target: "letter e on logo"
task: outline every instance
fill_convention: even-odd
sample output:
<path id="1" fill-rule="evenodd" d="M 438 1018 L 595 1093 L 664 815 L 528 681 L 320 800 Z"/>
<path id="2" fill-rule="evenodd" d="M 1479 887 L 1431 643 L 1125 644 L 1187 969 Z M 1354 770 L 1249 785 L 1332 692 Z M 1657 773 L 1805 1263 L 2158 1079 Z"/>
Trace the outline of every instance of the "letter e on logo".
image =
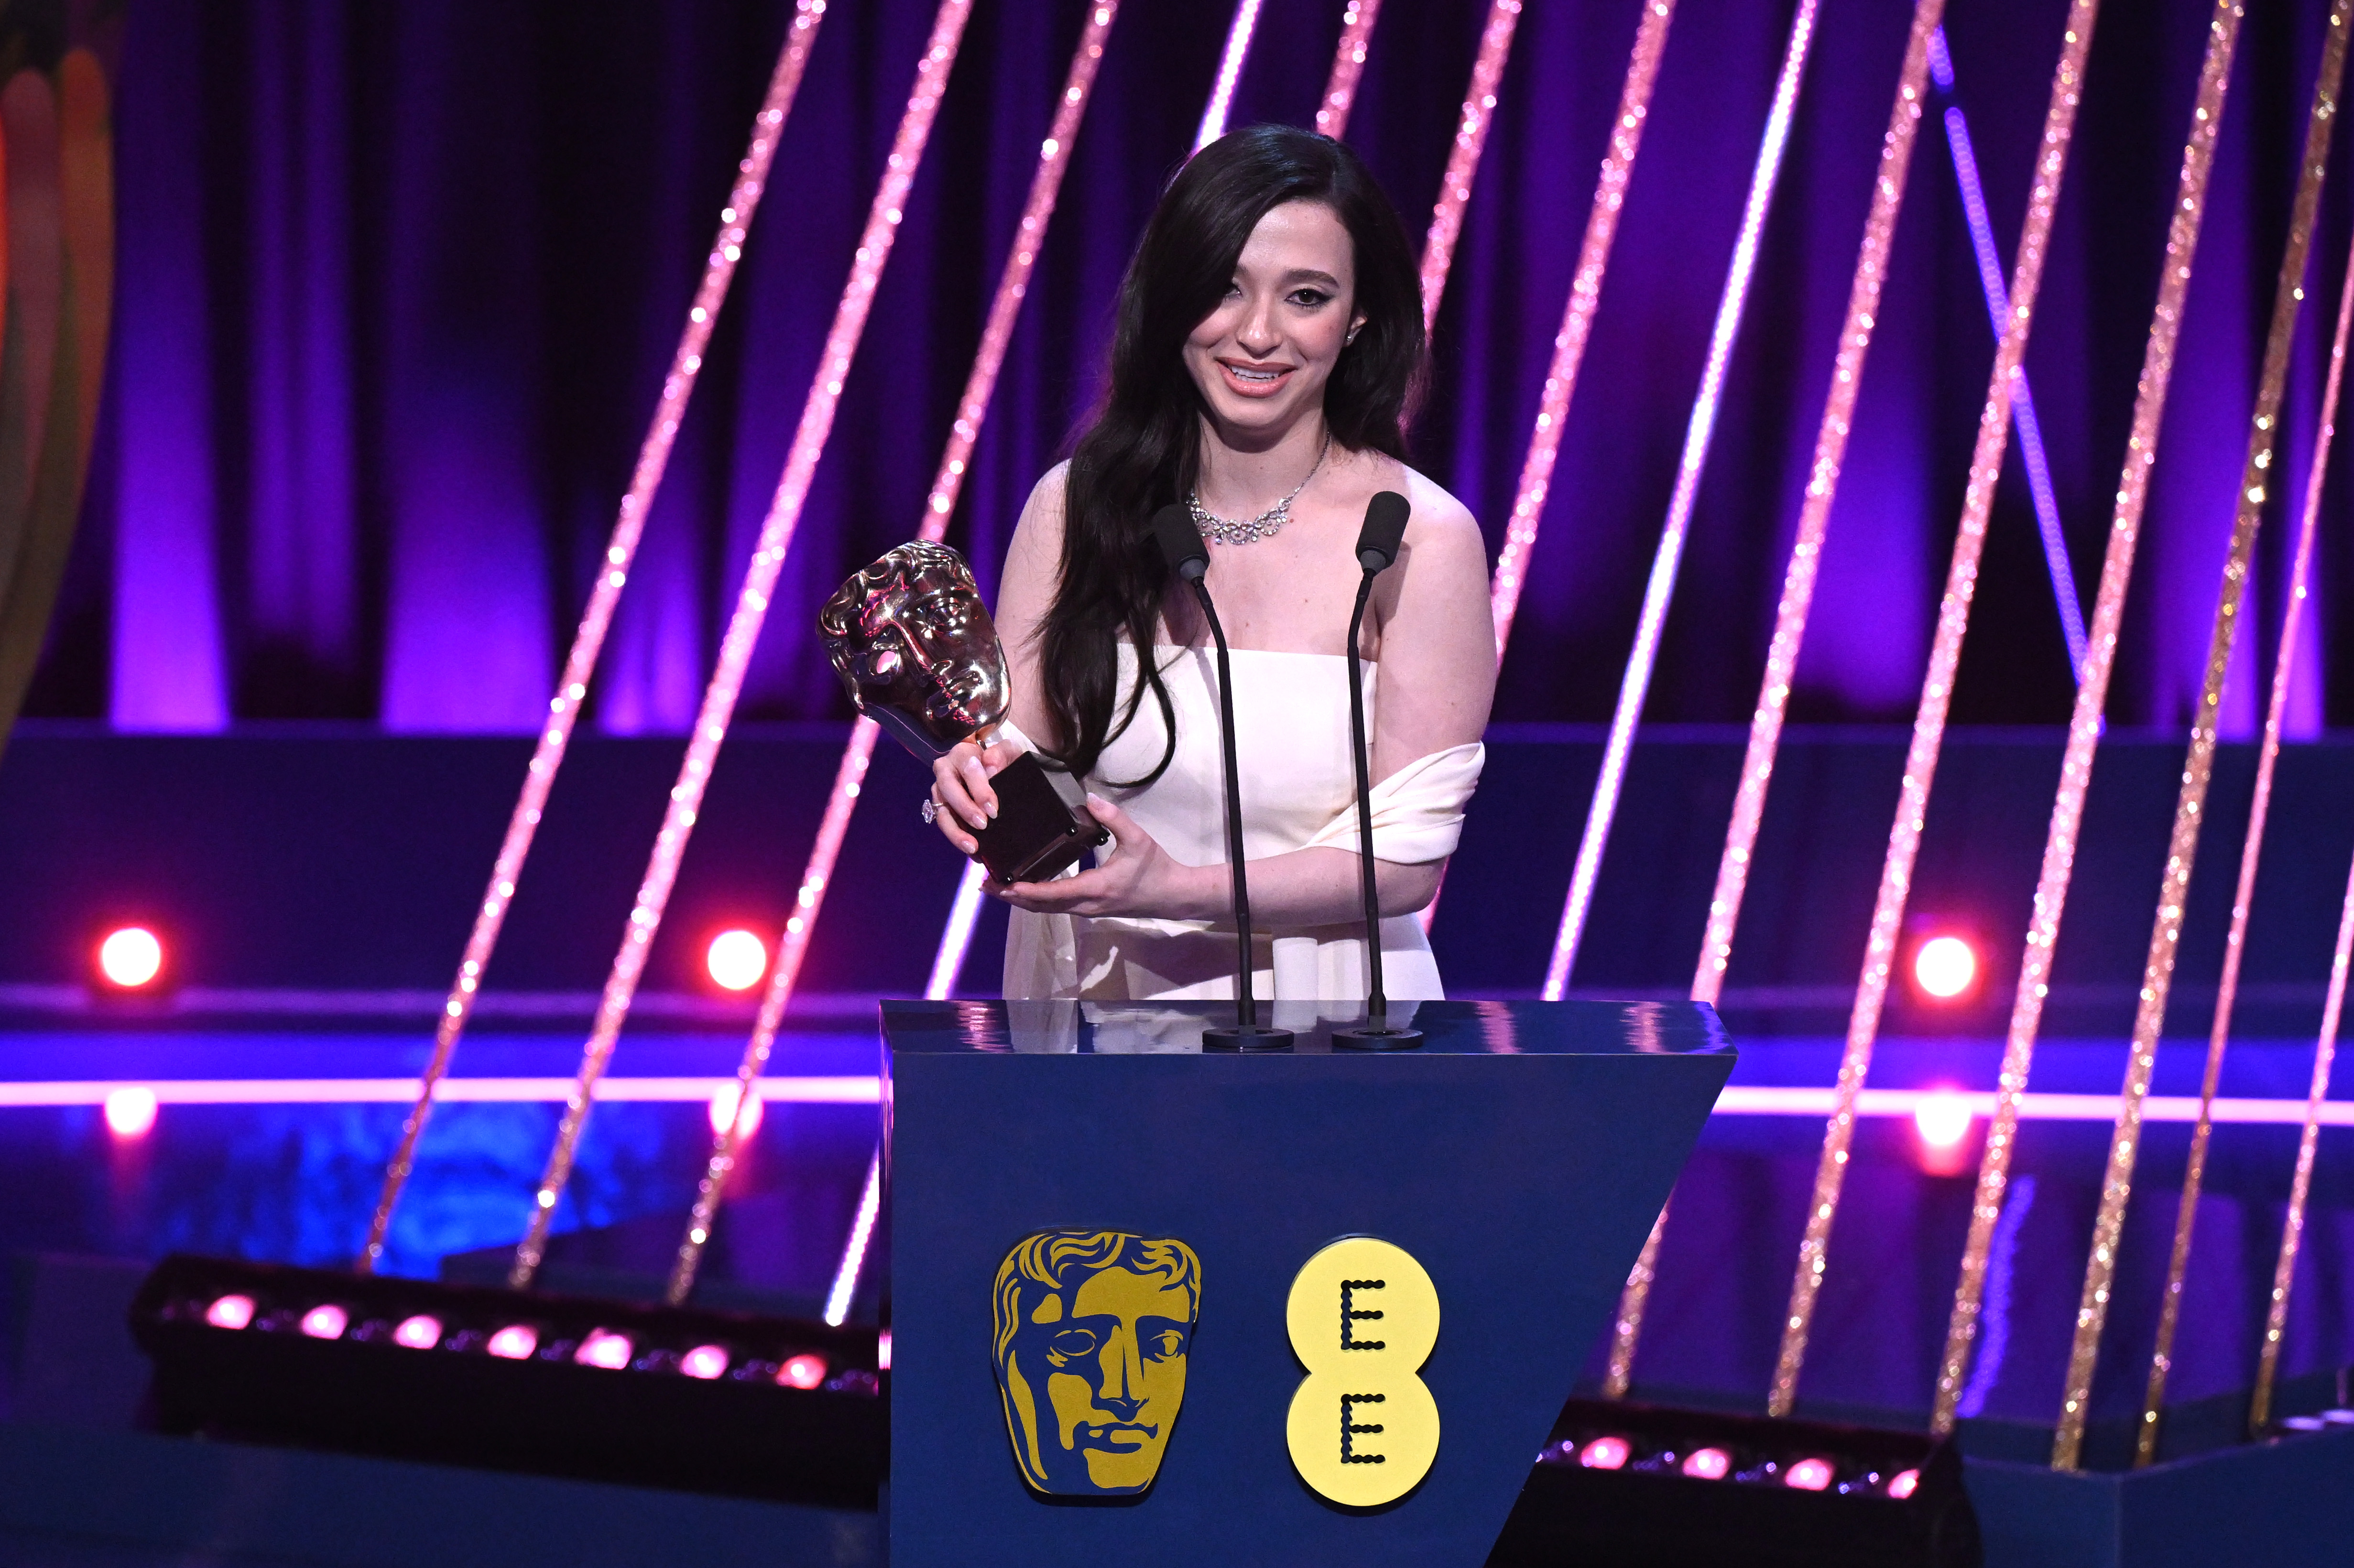
<path id="1" fill-rule="evenodd" d="M 1308 1372 L 1290 1404 L 1287 1426 L 1289 1453 L 1301 1478 L 1322 1497 L 1345 1506 L 1372 1507 L 1395 1501 L 1420 1482 L 1436 1458 L 1441 1428 L 1435 1399 L 1417 1373 L 1436 1345 L 1440 1319 L 1439 1298 L 1428 1273 L 1404 1249 L 1376 1237 L 1340 1238 L 1319 1250 L 1300 1269 L 1288 1296 L 1287 1322 L 1292 1348 Z"/>

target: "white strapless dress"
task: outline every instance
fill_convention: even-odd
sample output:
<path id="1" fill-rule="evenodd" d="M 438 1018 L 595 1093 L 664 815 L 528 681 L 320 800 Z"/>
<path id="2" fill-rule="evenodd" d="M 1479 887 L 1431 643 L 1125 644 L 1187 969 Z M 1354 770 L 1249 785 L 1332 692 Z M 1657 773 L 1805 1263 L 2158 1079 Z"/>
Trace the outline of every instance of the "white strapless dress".
<path id="1" fill-rule="evenodd" d="M 1344 655 L 1237 651 L 1232 654 L 1246 857 L 1254 862 L 1311 846 L 1359 850 Z M 1166 1001 L 1232 999 L 1235 991 L 1233 923 L 1044 915 L 1012 910 L 1005 955 L 1003 994 L 1009 1000 Z M 1130 727 L 1108 747 L 1086 787 L 1119 805 L 1174 858 L 1188 864 L 1225 864 L 1225 798 L 1213 649 L 1159 649 L 1177 721 L 1177 749 L 1165 774 L 1146 789 L 1120 789 L 1103 780 L 1144 777 L 1161 758 L 1166 741 L 1159 706 L 1148 692 Z M 1452 853 L 1485 756 L 1476 742 L 1422 757 L 1373 788 L 1376 858 L 1399 863 L 1425 863 Z M 1370 988 L 1362 920 L 1324 927 L 1272 928 L 1255 918 L 1255 994 L 1273 1001 L 1363 1001 Z M 1441 1000 L 1441 979 L 1417 916 L 1386 917 L 1380 926 L 1385 991 L 1396 1000 Z M 1132 691 L 1137 673 L 1133 649 L 1120 648 L 1120 691 Z M 1368 724 L 1375 709 L 1377 663 L 1363 667 Z"/>

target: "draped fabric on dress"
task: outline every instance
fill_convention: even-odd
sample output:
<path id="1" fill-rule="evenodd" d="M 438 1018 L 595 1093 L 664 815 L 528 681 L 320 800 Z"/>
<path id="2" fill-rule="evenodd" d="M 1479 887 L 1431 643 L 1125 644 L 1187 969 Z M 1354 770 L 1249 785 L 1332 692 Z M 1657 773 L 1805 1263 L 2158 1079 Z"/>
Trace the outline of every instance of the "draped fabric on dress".
<path id="1" fill-rule="evenodd" d="M 1239 650 L 1232 654 L 1246 858 L 1252 862 L 1313 846 L 1355 853 L 1358 846 L 1345 656 Z M 1235 995 L 1235 938 L 1232 922 L 1092 917 L 1013 911 L 1008 927 L 1003 993 L 1009 999 L 1078 997 L 1099 1001 L 1227 999 Z M 1167 737 L 1157 705 L 1148 695 L 1127 730 L 1108 746 L 1086 786 L 1124 810 L 1174 858 L 1188 864 L 1225 864 L 1225 804 L 1213 652 L 1164 646 L 1157 652 L 1176 714 L 1177 749 L 1165 774 L 1147 789 L 1124 789 L 1106 780 L 1141 779 L 1161 759 Z M 1375 858 L 1400 863 L 1424 863 L 1451 853 L 1484 760 L 1484 747 L 1473 742 L 1417 758 L 1372 789 Z M 1279 1002 L 1363 1001 L 1370 990 L 1362 922 L 1274 929 L 1255 919 L 1255 993 Z M 1409 914 L 1381 922 L 1385 991 L 1399 1000 L 1441 999 L 1441 980 L 1420 922 Z M 1120 648 L 1120 690 L 1132 690 L 1137 673 L 1133 649 Z M 1378 664 L 1363 670 L 1368 726 L 1373 719 Z"/>

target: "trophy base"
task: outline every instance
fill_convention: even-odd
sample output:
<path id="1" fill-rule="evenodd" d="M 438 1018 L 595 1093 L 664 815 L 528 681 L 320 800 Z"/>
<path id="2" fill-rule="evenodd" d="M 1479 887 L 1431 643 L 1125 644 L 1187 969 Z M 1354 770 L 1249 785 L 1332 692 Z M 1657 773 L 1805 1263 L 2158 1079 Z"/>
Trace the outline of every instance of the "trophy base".
<path id="1" fill-rule="evenodd" d="M 1266 1026 L 1236 1024 L 1206 1028 L 1203 1035 L 1203 1047 L 1205 1052 L 1258 1052 L 1288 1051 L 1293 1048 L 1294 1035 L 1291 1031 Z"/>
<path id="2" fill-rule="evenodd" d="M 1424 1036 L 1421 1031 L 1410 1028 L 1366 1027 L 1333 1030 L 1331 1042 L 1335 1049 L 1371 1051 L 1416 1050 L 1424 1044 Z"/>
<path id="3" fill-rule="evenodd" d="M 993 880 L 1002 884 L 1047 882 L 1080 861 L 1088 849 L 1108 842 L 1111 834 L 1097 821 L 1066 805 L 1034 754 L 1026 753 L 991 777 L 990 782 L 999 800 L 999 816 L 974 834 L 980 845 L 977 856 Z"/>

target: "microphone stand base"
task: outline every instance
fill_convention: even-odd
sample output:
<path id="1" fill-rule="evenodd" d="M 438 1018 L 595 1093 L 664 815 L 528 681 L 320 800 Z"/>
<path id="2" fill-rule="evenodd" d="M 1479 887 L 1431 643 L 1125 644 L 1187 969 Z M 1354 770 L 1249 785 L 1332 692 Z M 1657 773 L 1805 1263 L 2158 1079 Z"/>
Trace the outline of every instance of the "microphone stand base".
<path id="1" fill-rule="evenodd" d="M 1235 1024 L 1205 1028 L 1203 1037 L 1203 1049 L 1206 1052 L 1256 1052 L 1289 1051 L 1293 1049 L 1294 1036 L 1291 1031 L 1266 1026 Z"/>
<path id="2" fill-rule="evenodd" d="M 1421 1031 L 1410 1028 L 1368 1027 L 1334 1030 L 1331 1037 L 1334 1049 L 1381 1051 L 1417 1049 L 1424 1044 L 1424 1036 Z"/>

